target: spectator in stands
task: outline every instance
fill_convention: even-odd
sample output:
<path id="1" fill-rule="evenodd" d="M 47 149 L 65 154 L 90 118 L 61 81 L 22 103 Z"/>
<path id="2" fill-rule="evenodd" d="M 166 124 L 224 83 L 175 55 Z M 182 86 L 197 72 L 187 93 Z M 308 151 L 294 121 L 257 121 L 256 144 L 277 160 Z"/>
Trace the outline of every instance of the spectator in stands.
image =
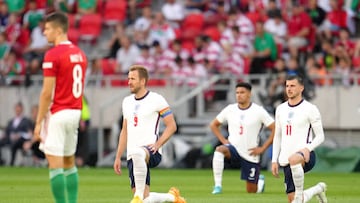
<path id="1" fill-rule="evenodd" d="M 50 47 L 46 38 L 43 34 L 45 23 L 46 22 L 42 19 L 36 27 L 32 30 L 30 38 L 30 43 L 26 48 L 25 46 L 23 51 L 24 55 L 24 59 L 29 63 L 32 63 L 33 60 L 37 60 L 39 64 L 42 62 L 46 49 L 47 51 Z"/>
<path id="2" fill-rule="evenodd" d="M 144 45 L 140 47 L 141 51 L 141 52 L 140 56 L 136 58 L 135 63 L 135 64 L 144 66 L 145 67 L 146 67 L 150 75 L 151 75 L 155 74 L 156 70 L 156 62 L 154 58 L 154 57 L 151 56 L 150 52 L 150 48 L 148 45 Z"/>
<path id="3" fill-rule="evenodd" d="M 152 20 L 152 11 L 150 6 L 145 6 L 147 7 L 142 8 L 142 15 L 136 19 L 134 26 L 134 34 L 136 34 L 138 32 L 143 32 L 147 34 L 151 26 Z"/>
<path id="4" fill-rule="evenodd" d="M 321 44 L 321 49 L 322 51 L 320 57 L 320 63 L 326 67 L 327 71 L 331 71 L 335 66 L 335 53 L 333 49 L 332 41 L 331 41 L 324 39 Z"/>
<path id="5" fill-rule="evenodd" d="M 351 39 L 350 38 L 350 34 L 347 28 L 340 28 L 339 32 L 339 36 L 338 40 L 335 44 L 335 48 L 340 46 L 344 49 L 346 54 L 351 58 L 354 56 L 355 44 L 355 42 Z"/>
<path id="6" fill-rule="evenodd" d="M 251 55 L 252 60 L 251 64 L 250 73 L 253 74 L 265 73 L 266 72 L 266 68 L 265 67 L 267 62 L 272 62 L 276 60 L 277 56 L 277 47 L 275 43 L 275 41 L 273 37 L 270 33 L 265 32 L 263 22 L 259 21 L 256 24 L 255 28 L 256 32 L 254 44 L 254 51 Z"/>
<path id="7" fill-rule="evenodd" d="M 3 61 L 7 56 L 9 52 L 11 47 L 10 46 L 6 39 L 6 37 L 5 33 L 1 32 L 0 33 L 0 61 L 1 67 L 2 65 L 4 61 Z"/>
<path id="8" fill-rule="evenodd" d="M 308 56 L 305 65 L 305 69 L 307 72 L 309 76 L 309 77 L 313 82 L 315 86 L 320 86 L 329 85 L 331 84 L 331 80 L 327 78 L 327 72 L 325 66 L 322 65 L 317 62 L 314 56 Z"/>
<path id="9" fill-rule="evenodd" d="M 127 13 L 128 15 L 127 24 L 131 24 L 135 21 L 139 14 L 138 11 L 141 10 L 146 7 L 150 7 L 152 1 L 150 0 L 129 0 L 128 3 L 128 8 Z"/>
<path id="10" fill-rule="evenodd" d="M 151 51 L 153 56 L 155 60 L 155 75 L 159 77 L 159 76 L 162 77 L 165 75 L 171 75 L 172 68 L 174 65 L 174 60 L 172 52 L 171 52 L 167 49 L 162 48 L 162 47 L 158 41 L 155 41 L 152 45 L 152 49 Z"/>
<path id="11" fill-rule="evenodd" d="M 166 49 L 168 48 L 170 43 L 174 40 L 176 36 L 173 28 L 166 21 L 162 13 L 160 12 L 156 12 L 150 28 L 148 38 L 147 40 L 150 45 L 156 41 L 158 41 L 159 42 L 162 48 Z"/>
<path id="12" fill-rule="evenodd" d="M 233 26 L 237 26 L 239 29 L 240 34 L 245 37 L 249 40 L 252 41 L 254 38 L 255 33 L 254 30 L 254 26 L 250 19 L 246 16 L 244 12 L 235 10 L 233 7 L 231 10 L 230 8 L 228 19 L 228 26 L 233 27 Z"/>
<path id="13" fill-rule="evenodd" d="M 309 0 L 307 9 L 306 10 L 311 19 L 313 24 L 317 26 L 319 28 L 323 25 L 324 21 L 326 18 L 326 11 L 325 11 L 319 6 L 318 5 L 318 0 Z"/>
<path id="14" fill-rule="evenodd" d="M 180 3 L 175 0 L 166 0 L 161 9 L 162 13 L 165 18 L 173 28 L 179 28 L 181 21 L 184 19 L 185 15 L 185 10 L 183 4 Z"/>
<path id="15" fill-rule="evenodd" d="M 121 48 L 121 44 L 120 42 L 122 37 L 126 36 L 126 33 L 124 25 L 121 23 L 119 23 L 115 25 L 115 30 L 112 35 L 109 41 L 108 40 L 108 45 L 109 53 L 106 58 L 116 58 L 117 51 Z"/>
<path id="16" fill-rule="evenodd" d="M 60 11 L 67 13 L 73 13 L 75 10 L 75 5 L 76 1 L 74 0 L 53 0 L 53 3 L 52 8 L 53 6 L 55 10 Z"/>
<path id="17" fill-rule="evenodd" d="M 5 133 L 5 137 L 3 139 L 7 140 L 6 142 L 10 145 L 11 149 L 11 158 L 10 165 L 13 166 L 15 162 L 16 154 L 19 149 L 23 150 L 23 146 L 24 142 L 29 140 L 31 139 L 32 131 L 32 127 L 30 119 L 24 116 L 23 111 L 24 113 L 23 105 L 21 102 L 17 102 L 19 103 L 16 103 L 14 108 L 15 114 L 14 118 L 10 119 L 6 127 Z"/>
<path id="18" fill-rule="evenodd" d="M 77 3 L 77 14 L 81 16 L 83 15 L 96 13 L 97 5 L 97 1 L 99 0 L 78 0 Z"/>
<path id="19" fill-rule="evenodd" d="M 219 21 L 217 25 L 217 27 L 220 33 L 221 33 L 220 37 L 219 42 L 222 47 L 232 45 L 234 41 L 234 37 L 230 26 L 229 28 L 226 23 L 226 21 Z M 239 30 L 237 27 L 237 32 L 239 32 Z"/>
<path id="20" fill-rule="evenodd" d="M 28 6 L 29 7 L 28 9 L 25 13 L 23 17 L 23 26 L 25 29 L 29 29 L 29 31 L 31 31 L 36 27 L 37 27 L 39 22 L 42 20 L 43 20 L 44 14 L 45 13 L 41 10 L 38 10 L 37 8 L 37 4 L 36 0 L 30 0 Z"/>
<path id="21" fill-rule="evenodd" d="M 89 85 L 97 87 L 101 87 L 102 79 L 103 75 L 102 70 L 102 63 L 101 65 L 102 59 L 100 58 L 95 58 L 91 60 L 91 63 L 89 63 L 89 67 L 86 70 L 86 86 Z"/>
<path id="22" fill-rule="evenodd" d="M 281 10 L 279 8 L 277 4 L 277 1 L 275 0 L 269 0 L 266 8 L 267 16 L 269 16 L 269 17 L 273 15 L 273 13 L 280 13 L 281 15 Z"/>
<path id="23" fill-rule="evenodd" d="M 23 75 L 25 72 L 24 64 L 18 59 L 14 50 L 10 50 L 10 51 L 7 56 L 4 60 L 2 65 L 0 68 L 0 74 L 2 79 L 1 83 L 7 85 L 19 85 L 19 81 L 16 80 L 15 81 L 14 76 Z"/>
<path id="24" fill-rule="evenodd" d="M 254 47 L 251 39 L 250 41 L 247 35 L 242 33 L 238 26 L 234 26 L 230 29 L 232 30 L 232 35 L 234 40 L 232 44 L 231 45 L 234 52 L 238 54 L 243 58 L 246 59 L 246 58 L 250 58 L 250 55 L 253 53 Z"/>
<path id="25" fill-rule="evenodd" d="M 345 10 L 343 9 L 341 4 L 336 0 L 330 0 L 331 12 L 330 10 L 327 14 L 326 19 L 324 26 L 324 36 L 328 39 L 332 39 L 333 36 L 338 36 L 341 27 L 342 28 L 346 28 L 347 26 L 347 14 Z"/>
<path id="26" fill-rule="evenodd" d="M 344 57 L 342 57 L 338 59 L 338 62 L 335 68 L 332 72 L 335 75 L 339 75 L 341 79 L 333 81 L 336 82 L 338 84 L 342 84 L 343 86 L 348 87 L 352 85 L 353 81 L 351 76 L 353 72 L 351 66 L 351 62 L 348 58 Z"/>
<path id="27" fill-rule="evenodd" d="M 188 12 L 193 12 L 191 11 L 200 12 L 205 12 L 207 8 L 208 1 L 206 0 L 186 0 L 184 4 L 185 6 L 185 10 Z"/>
<path id="28" fill-rule="evenodd" d="M 212 2 L 207 4 L 213 5 L 212 7 L 208 8 L 208 9 L 204 14 L 205 26 L 216 26 L 218 22 L 223 21 L 227 21 L 228 17 L 228 14 L 225 7 L 226 7 L 225 2 L 224 0 L 219 0 L 221 1 L 210 1 Z"/>
<path id="29" fill-rule="evenodd" d="M 18 40 L 21 34 L 21 25 L 19 22 L 19 18 L 16 13 L 11 13 L 9 16 L 8 23 L 5 29 L 6 37 L 7 35 L 7 40 L 10 46 L 18 53 L 20 53 L 22 48 Z"/>
<path id="30" fill-rule="evenodd" d="M 223 46 L 223 51 L 219 65 L 218 69 L 220 74 L 228 75 L 232 75 L 236 77 L 240 77 L 247 73 L 245 71 L 245 67 L 244 60 L 240 55 L 233 51 L 232 47 L 229 43 L 228 45 Z"/>
<path id="31" fill-rule="evenodd" d="M 286 45 L 287 29 L 287 25 L 285 21 L 282 18 L 281 12 L 277 10 L 276 10 L 269 12 L 269 18 L 265 21 L 264 26 L 265 31 L 273 35 L 276 44 L 283 46 L 281 47 L 285 47 Z"/>
<path id="32" fill-rule="evenodd" d="M 35 166 L 44 166 L 43 164 L 45 160 L 45 155 L 39 148 L 40 142 L 31 143 L 33 142 L 30 140 L 26 140 L 23 145 L 24 151 L 29 154 L 32 154 L 34 167 Z M 31 107 L 31 114 L 30 118 L 31 126 L 31 134 L 35 126 L 35 124 L 38 111 L 38 105 L 36 104 Z"/>
<path id="33" fill-rule="evenodd" d="M 254 0 L 249 2 L 249 6 L 251 9 L 250 8 L 248 12 L 246 12 L 246 16 L 250 19 L 254 26 L 255 26 L 256 22 L 261 21 L 265 22 L 266 21 L 268 17 L 267 15 L 267 11 L 263 2 L 258 0 Z"/>
<path id="34" fill-rule="evenodd" d="M 216 68 L 218 64 L 222 51 L 223 51 L 221 47 L 216 41 L 212 40 L 212 38 L 207 35 L 202 35 L 201 39 L 203 44 L 203 51 L 205 55 L 205 59 L 207 59 L 208 63 L 208 67 L 211 67 L 211 70 L 207 70 L 210 72 L 216 72 Z"/>
<path id="35" fill-rule="evenodd" d="M 310 28 L 312 25 L 311 19 L 310 19 L 309 15 L 305 12 L 303 7 L 298 1 L 293 4 L 291 16 L 289 17 L 287 25 L 288 25 L 288 48 L 291 56 L 296 57 L 298 57 L 298 53 L 300 48 L 306 47 L 309 43 L 310 32 Z"/>
<path id="36" fill-rule="evenodd" d="M 132 65 L 133 65 L 136 59 L 140 54 L 140 52 L 137 46 L 133 44 L 128 36 L 122 36 L 120 40 L 121 48 L 117 51 L 116 58 L 117 65 L 114 72 L 119 73 L 126 75 L 128 72 L 128 68 Z"/>
<path id="37" fill-rule="evenodd" d="M 5 1 L 8 6 L 9 11 L 10 13 L 14 13 L 18 15 L 22 14 L 24 12 L 25 8 L 25 2 L 26 4 L 25 0 L 5 0 Z"/>
<path id="38" fill-rule="evenodd" d="M 0 3 L 0 30 L 1 32 L 4 31 L 6 26 L 7 26 L 8 22 L 9 14 L 8 7 L 6 3 L 2 3 L 1 5 Z"/>

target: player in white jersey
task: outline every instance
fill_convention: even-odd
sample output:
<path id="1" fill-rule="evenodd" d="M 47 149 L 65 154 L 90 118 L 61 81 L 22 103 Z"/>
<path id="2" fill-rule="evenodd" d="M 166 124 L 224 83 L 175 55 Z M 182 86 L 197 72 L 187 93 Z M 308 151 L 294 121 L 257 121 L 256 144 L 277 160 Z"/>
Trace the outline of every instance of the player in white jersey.
<path id="1" fill-rule="evenodd" d="M 275 125 L 275 132 L 273 144 L 272 167 L 272 172 L 275 177 L 279 177 L 279 165 L 284 168 L 285 184 L 289 202 L 297 203 L 308 202 L 315 194 L 321 203 L 326 203 L 327 199 L 325 194 L 326 184 L 322 182 L 304 191 L 303 189 L 304 181 L 304 173 L 312 169 L 315 164 L 315 154 L 313 150 L 324 141 L 324 135 L 320 112 L 316 106 L 303 99 L 302 94 L 304 87 L 303 80 L 300 76 L 294 75 L 289 75 L 286 80 L 286 92 L 288 100 L 277 107 L 275 115 L 276 124 Z"/>
<path id="2" fill-rule="evenodd" d="M 147 90 L 146 86 L 148 79 L 148 71 L 144 66 L 138 65 L 134 65 L 130 67 L 128 75 L 128 84 L 132 94 L 124 98 L 122 106 L 124 120 L 123 121 L 122 128 L 119 139 L 118 147 L 114 164 L 114 171 L 121 176 L 121 156 L 127 148 L 127 164 L 129 171 L 129 175 L 131 187 L 135 196 L 130 203 L 165 202 L 186 203 L 185 199 L 181 197 L 178 189 L 173 187 L 166 193 L 150 193 L 150 174 L 149 169 L 158 165 L 161 160 L 161 148 L 177 129 L 176 122 L 167 102 L 164 97 L 154 92 Z M 166 127 L 159 137 L 159 120 L 161 116 Z"/>
<path id="3" fill-rule="evenodd" d="M 275 127 L 274 120 L 264 108 L 252 102 L 251 101 L 251 85 L 248 83 L 240 83 L 236 85 L 236 97 L 237 103 L 231 104 L 224 108 L 211 123 L 210 127 L 212 131 L 222 144 L 216 148 L 213 158 L 213 172 L 215 185 L 212 194 L 220 194 L 222 191 L 222 176 L 224 168 L 224 158 L 234 167 L 241 167 L 241 179 L 246 180 L 246 188 L 248 193 L 262 192 L 264 185 L 263 180 L 259 181 L 260 172 L 259 155 L 263 153 L 272 143 Z M 259 146 L 259 134 L 263 126 L 265 126 L 271 130 L 271 134 L 262 146 Z M 227 121 L 229 135 L 227 139 L 224 136 L 218 127 Z"/>

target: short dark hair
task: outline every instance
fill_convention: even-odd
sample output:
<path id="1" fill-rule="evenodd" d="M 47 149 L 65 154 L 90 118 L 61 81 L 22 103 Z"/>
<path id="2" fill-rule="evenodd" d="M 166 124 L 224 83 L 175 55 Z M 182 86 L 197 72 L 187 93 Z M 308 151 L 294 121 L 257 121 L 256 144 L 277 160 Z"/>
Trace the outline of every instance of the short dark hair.
<path id="1" fill-rule="evenodd" d="M 142 65 L 132 65 L 129 70 L 130 71 L 138 71 L 139 77 L 141 79 L 145 79 L 145 83 L 146 85 L 149 78 L 148 70 Z"/>
<path id="2" fill-rule="evenodd" d="M 45 22 L 48 23 L 48 22 L 53 23 L 56 27 L 60 27 L 63 31 L 65 33 L 67 33 L 69 25 L 69 23 L 66 14 L 65 14 L 61 12 L 54 12 L 46 16 Z"/>
<path id="3" fill-rule="evenodd" d="M 252 87 L 250 83 L 245 82 L 241 82 L 237 84 L 236 87 L 236 88 L 241 87 L 245 88 L 250 91 L 251 91 Z"/>
<path id="4" fill-rule="evenodd" d="M 295 74 L 289 74 L 288 76 L 287 74 L 286 81 L 289 80 L 296 80 L 300 83 L 298 84 L 304 85 L 304 81 L 303 77 L 299 76 L 301 75 Z"/>

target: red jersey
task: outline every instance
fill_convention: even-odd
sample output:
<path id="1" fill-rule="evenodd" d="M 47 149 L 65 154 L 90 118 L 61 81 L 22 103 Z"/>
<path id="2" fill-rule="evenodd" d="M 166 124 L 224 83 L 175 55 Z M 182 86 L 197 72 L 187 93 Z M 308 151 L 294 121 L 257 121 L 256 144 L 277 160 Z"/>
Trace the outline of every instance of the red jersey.
<path id="1" fill-rule="evenodd" d="M 43 73 L 44 77 L 56 77 L 56 81 L 55 88 L 53 92 L 53 99 L 52 104 L 50 109 L 51 113 L 66 109 L 82 109 L 82 100 L 84 85 L 85 74 L 87 65 L 87 61 L 86 56 L 83 51 L 76 46 L 72 44 L 68 41 L 69 42 L 63 42 L 49 50 L 45 55 L 42 67 L 43 67 Z"/>
<path id="2" fill-rule="evenodd" d="M 288 20 L 287 24 L 288 26 L 288 34 L 291 36 L 296 36 L 298 32 L 299 32 L 304 28 L 309 28 L 312 26 L 312 22 L 310 17 L 309 16 L 306 12 L 303 12 L 298 15 L 291 16 Z M 309 37 L 309 34 L 306 36 Z"/>

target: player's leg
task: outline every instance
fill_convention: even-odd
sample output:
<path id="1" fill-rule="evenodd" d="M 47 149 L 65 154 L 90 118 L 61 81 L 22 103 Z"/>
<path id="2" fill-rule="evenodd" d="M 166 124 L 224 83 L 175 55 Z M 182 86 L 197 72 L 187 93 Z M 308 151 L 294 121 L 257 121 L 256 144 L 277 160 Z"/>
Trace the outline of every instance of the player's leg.
<path id="1" fill-rule="evenodd" d="M 283 168 L 284 174 L 284 181 L 286 190 L 287 198 L 288 196 L 288 201 L 289 203 L 293 201 L 295 193 L 295 188 L 292 176 L 292 174 L 291 170 L 290 165 L 288 165 Z"/>
<path id="2" fill-rule="evenodd" d="M 181 196 L 179 189 L 175 188 L 176 187 L 171 187 L 168 193 L 162 193 L 150 192 L 149 196 L 148 197 L 144 199 L 144 203 L 161 203 L 165 202 L 182 203 L 186 203 L 186 200 L 182 197 Z"/>
<path id="3" fill-rule="evenodd" d="M 65 118 L 64 124 L 65 128 L 65 134 L 64 153 L 64 157 L 63 161 L 64 165 L 64 172 L 66 184 L 66 190 L 68 203 L 76 203 L 78 195 L 78 187 L 79 181 L 78 170 L 75 164 L 75 155 L 77 147 L 78 137 L 78 131 L 81 113 L 81 111 L 77 110 L 66 110 L 62 112 L 62 117 Z"/>
<path id="4" fill-rule="evenodd" d="M 135 190 L 134 194 L 134 198 L 139 197 L 139 199 L 143 200 L 145 191 L 146 179 L 148 172 L 148 168 L 146 159 L 149 157 L 147 150 L 142 147 L 137 147 L 139 148 L 132 149 L 132 154 L 130 155 L 132 162 L 132 171 L 134 179 L 134 186 Z"/>
<path id="5" fill-rule="evenodd" d="M 231 156 L 228 146 L 224 145 L 219 145 L 221 146 L 216 147 L 216 149 L 213 156 L 212 166 L 213 168 L 214 184 L 215 184 L 212 194 L 220 194 L 222 191 L 222 178 L 224 167 L 224 158 L 225 158 L 229 159 Z"/>
<path id="6" fill-rule="evenodd" d="M 72 156 L 68 156 L 64 157 L 64 172 L 66 183 L 66 187 L 68 203 L 75 203 L 77 202 L 78 194 L 78 189 L 79 179 L 78 170 L 76 166 L 75 165 L 75 157 L 73 154 Z"/>
<path id="7" fill-rule="evenodd" d="M 295 188 L 294 202 L 303 202 L 303 196 L 304 176 L 304 171 L 303 167 L 305 164 L 305 160 L 304 155 L 300 152 L 296 152 L 298 153 L 295 153 L 289 157 L 289 162 L 293 180 Z"/>
<path id="8" fill-rule="evenodd" d="M 66 184 L 64 172 L 63 163 L 63 157 L 46 154 L 46 157 L 48 161 L 49 167 L 49 171 L 50 185 L 52 193 L 56 203 L 65 203 L 67 202 L 66 197 Z"/>
<path id="9" fill-rule="evenodd" d="M 320 203 L 327 203 L 327 198 L 325 192 L 327 187 L 325 183 L 321 182 L 316 185 L 305 190 L 304 193 L 304 202 L 308 202 L 314 196 L 316 196 L 318 199 Z M 309 161 L 306 163 L 305 164 L 303 168 L 305 173 L 311 170 L 314 166 L 316 161 L 316 157 L 314 152 L 311 152 L 310 155 Z"/>
<path id="10" fill-rule="evenodd" d="M 48 123 L 46 119 L 46 125 L 44 125 L 42 131 L 45 135 L 43 142 L 40 147 L 44 152 L 46 156 L 49 166 L 49 173 L 51 189 L 56 203 L 67 202 L 66 197 L 66 181 L 64 171 L 64 166 L 65 146 L 69 147 L 73 147 L 73 154 L 75 151 L 74 144 L 67 146 L 66 138 L 67 130 L 67 126 L 69 122 L 73 122 L 74 116 L 73 114 L 69 114 L 67 110 L 63 110 L 56 113 L 50 116 L 48 121 Z M 78 117 L 77 124 L 78 124 L 80 117 L 81 111 L 77 110 Z"/>
<path id="11" fill-rule="evenodd" d="M 258 188 L 260 187 L 258 186 L 263 187 L 264 185 L 265 184 L 259 185 L 258 182 L 259 184 L 260 169 L 260 165 L 257 163 L 253 163 L 241 158 L 241 179 L 246 181 L 246 189 L 248 193 L 256 193 L 263 190 L 263 188 Z"/>

